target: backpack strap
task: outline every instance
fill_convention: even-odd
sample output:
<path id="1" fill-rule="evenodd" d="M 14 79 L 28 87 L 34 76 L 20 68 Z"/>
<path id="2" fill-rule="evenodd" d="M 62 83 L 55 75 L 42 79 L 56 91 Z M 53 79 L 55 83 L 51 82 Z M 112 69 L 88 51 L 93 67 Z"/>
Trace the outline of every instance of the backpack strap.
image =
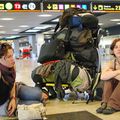
<path id="1" fill-rule="evenodd" d="M 60 25 L 59 26 L 59 22 L 58 22 L 54 30 L 54 33 L 57 31 Z"/>

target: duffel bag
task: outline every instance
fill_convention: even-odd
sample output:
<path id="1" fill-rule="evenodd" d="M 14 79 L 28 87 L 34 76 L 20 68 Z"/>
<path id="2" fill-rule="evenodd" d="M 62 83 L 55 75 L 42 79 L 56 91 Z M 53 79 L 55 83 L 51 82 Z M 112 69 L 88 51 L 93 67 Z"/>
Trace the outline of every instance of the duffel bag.
<path id="1" fill-rule="evenodd" d="M 62 59 L 64 58 L 65 52 L 64 42 L 60 40 L 52 40 L 45 42 L 41 47 L 41 49 L 39 54 L 38 61 L 36 62 L 42 63 L 42 64 L 49 61 L 53 60 L 57 60 Z"/>

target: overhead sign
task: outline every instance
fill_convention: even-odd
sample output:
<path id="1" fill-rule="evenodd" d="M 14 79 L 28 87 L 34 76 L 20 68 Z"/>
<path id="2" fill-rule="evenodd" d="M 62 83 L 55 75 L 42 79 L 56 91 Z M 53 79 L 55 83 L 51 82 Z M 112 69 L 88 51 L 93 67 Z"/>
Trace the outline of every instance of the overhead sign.
<path id="1" fill-rule="evenodd" d="M 120 12 L 120 2 L 105 2 L 107 3 L 101 2 L 102 3 L 98 2 L 92 2 L 92 11 L 95 12 Z"/>
<path id="2" fill-rule="evenodd" d="M 43 5 L 43 11 L 52 11 L 56 12 L 54 11 L 59 12 L 63 12 L 65 9 L 70 8 L 82 8 L 88 10 L 90 10 L 90 3 L 86 2 L 82 2 L 76 3 L 77 2 L 65 3 L 66 2 L 59 3 L 51 2 L 47 3 L 49 2 L 44 2 Z"/>
<path id="3" fill-rule="evenodd" d="M 40 3 L 39 1 L 34 1 L 36 2 L 32 1 L 8 1 L 10 2 L 6 1 L 0 1 L 0 11 L 11 11 L 12 13 L 12 11 L 16 12 L 23 11 L 21 12 L 25 11 L 23 12 L 27 11 L 31 11 L 29 12 L 36 11 L 40 11 L 41 10 Z"/>

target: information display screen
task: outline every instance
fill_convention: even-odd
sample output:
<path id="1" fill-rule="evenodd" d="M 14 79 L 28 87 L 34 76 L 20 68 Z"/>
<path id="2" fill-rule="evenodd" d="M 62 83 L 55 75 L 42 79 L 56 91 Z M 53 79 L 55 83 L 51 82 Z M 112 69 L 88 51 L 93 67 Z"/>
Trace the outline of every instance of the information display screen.
<path id="1" fill-rule="evenodd" d="M 120 2 L 100 2 L 102 3 L 98 2 L 92 2 L 92 11 L 95 12 L 120 12 Z"/>
<path id="2" fill-rule="evenodd" d="M 39 1 L 34 1 L 36 2 L 32 1 L 8 1 L 10 2 L 6 1 L 0 1 L 0 12 L 3 11 L 12 11 L 17 12 L 22 11 L 26 11 L 30 12 L 28 11 L 32 12 L 33 11 L 38 11 L 36 10 L 40 11 L 41 10 L 40 3 Z"/>
<path id="3" fill-rule="evenodd" d="M 120 1 L 113 1 L 115 2 L 111 1 L 107 2 L 102 1 L 101 2 L 97 0 L 86 0 L 82 1 L 80 0 L 80 2 L 66 2 L 60 1 L 62 2 L 56 2 L 57 0 L 54 2 L 47 2 L 45 1 L 41 3 L 41 1 L 22 1 L 18 0 L 14 1 L 8 1 L 2 0 L 2 1 L 0 0 L 0 13 L 1 11 L 14 12 L 38 12 L 36 11 L 40 12 L 41 10 L 45 12 L 51 11 L 49 12 L 63 12 L 65 9 L 70 8 L 81 8 L 92 11 L 93 12 L 120 12 Z"/>
<path id="4" fill-rule="evenodd" d="M 45 2 L 44 4 L 43 2 L 43 11 L 50 11 L 63 12 L 65 9 L 70 8 L 82 8 L 88 10 L 90 10 L 90 3 L 86 2 L 82 2 L 76 3 L 77 2 L 65 3 L 66 2 L 62 3 L 64 2 L 60 3 L 51 2 L 49 3 Z"/>

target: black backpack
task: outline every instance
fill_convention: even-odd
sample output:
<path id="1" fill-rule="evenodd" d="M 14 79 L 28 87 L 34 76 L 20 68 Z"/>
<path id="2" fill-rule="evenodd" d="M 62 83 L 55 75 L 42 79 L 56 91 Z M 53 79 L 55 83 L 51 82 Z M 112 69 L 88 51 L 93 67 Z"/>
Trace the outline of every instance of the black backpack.
<path id="1" fill-rule="evenodd" d="M 91 54 L 93 54 L 93 51 L 95 51 L 94 47 L 97 47 L 99 42 L 96 39 L 92 38 L 98 35 L 95 35 L 97 30 L 98 30 L 98 19 L 89 11 L 83 9 L 77 8 L 69 8 L 63 12 L 63 14 L 60 18 L 60 19 L 57 25 L 56 26 L 55 31 L 51 38 L 48 42 L 45 42 L 42 46 L 40 50 L 40 54 L 38 60 L 38 62 L 43 63 L 53 60 L 64 59 L 65 54 L 68 52 L 72 52 L 75 58 L 78 63 L 86 61 L 89 63 L 87 64 L 91 64 L 91 60 L 93 61 L 92 62 L 96 60 L 96 56 L 97 55 L 92 55 L 92 56 L 92 60 L 91 58 Z M 86 58 L 86 56 L 90 56 Z M 93 56 L 94 56 L 95 56 L 94 59 Z M 59 31 L 58 29 L 59 27 Z M 84 52 L 85 50 L 85 54 Z"/>

